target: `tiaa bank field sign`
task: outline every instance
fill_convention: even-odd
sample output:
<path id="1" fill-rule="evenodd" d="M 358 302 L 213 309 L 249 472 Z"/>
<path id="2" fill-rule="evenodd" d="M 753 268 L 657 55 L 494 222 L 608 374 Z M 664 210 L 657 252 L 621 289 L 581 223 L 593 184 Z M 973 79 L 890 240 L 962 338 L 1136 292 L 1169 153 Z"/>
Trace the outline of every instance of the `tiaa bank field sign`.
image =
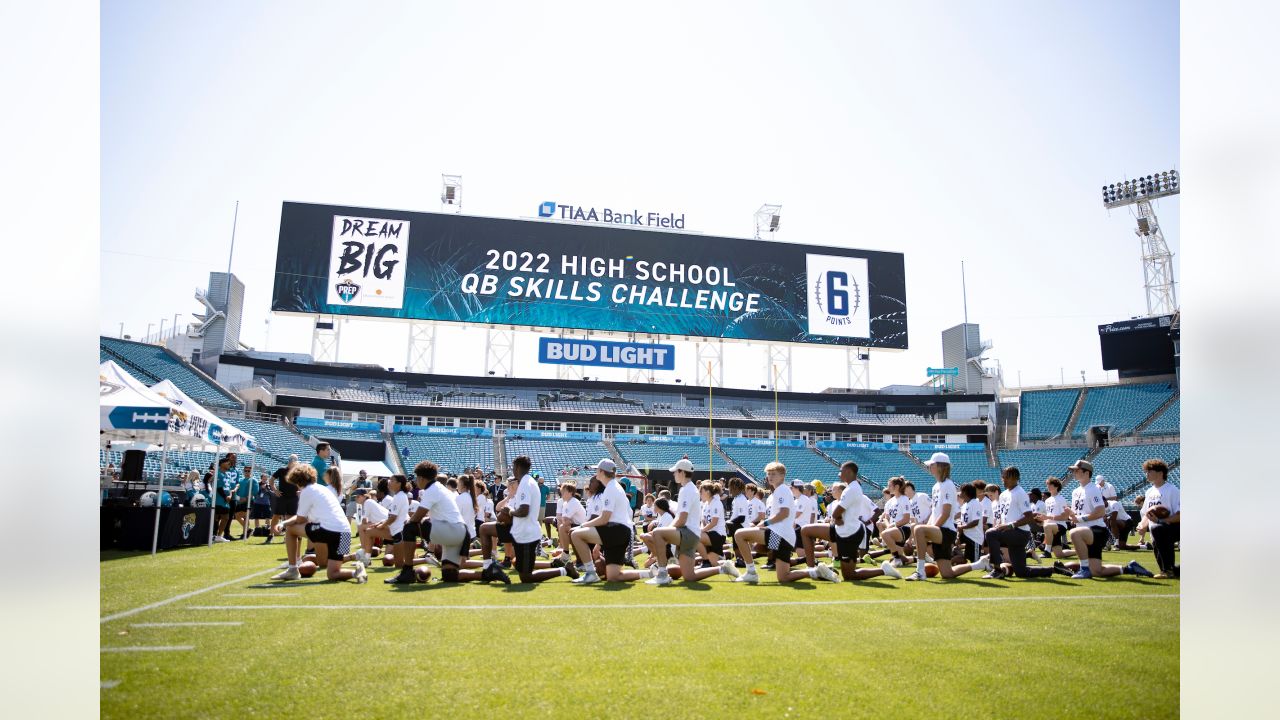
<path id="1" fill-rule="evenodd" d="M 659 370 L 674 370 L 674 345 L 585 340 L 542 337 L 539 344 L 539 362 L 546 364 L 578 365 Z"/>

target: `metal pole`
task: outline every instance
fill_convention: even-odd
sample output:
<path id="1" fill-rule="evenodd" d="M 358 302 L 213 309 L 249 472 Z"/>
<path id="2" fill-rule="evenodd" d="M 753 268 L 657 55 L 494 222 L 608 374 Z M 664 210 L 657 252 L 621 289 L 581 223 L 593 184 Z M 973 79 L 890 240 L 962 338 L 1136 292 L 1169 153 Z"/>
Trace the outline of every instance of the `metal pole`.
<path id="1" fill-rule="evenodd" d="M 778 373 L 776 364 L 773 367 L 773 382 L 775 413 L 775 462 L 779 462 L 780 447 L 779 422 L 778 395 L 777 385 Z"/>
<path id="2" fill-rule="evenodd" d="M 708 370 L 708 425 L 709 429 L 708 438 L 709 463 L 708 467 L 709 473 L 709 477 L 713 477 L 714 455 L 713 402 L 713 382 L 711 376 L 711 370 L 712 364 L 709 360 L 707 364 Z"/>
<path id="3" fill-rule="evenodd" d="M 123 339 L 124 333 L 123 331 L 124 325 L 123 321 L 122 323 L 121 321 L 118 336 L 121 339 Z"/>
<path id="4" fill-rule="evenodd" d="M 172 419 L 172 410 L 170 410 L 166 419 L 166 429 L 164 435 L 162 450 L 162 460 L 158 485 L 156 501 L 156 514 L 153 531 L 153 538 L 152 555 L 157 554 L 158 544 L 158 534 L 161 518 L 164 478 L 167 467 L 167 454 L 169 439 L 170 427 L 170 423 Z"/>
<path id="5" fill-rule="evenodd" d="M 229 284 L 231 274 L 232 260 L 234 253 L 234 246 L 237 222 L 238 220 L 238 207 L 239 203 L 237 199 L 235 206 L 235 211 L 233 217 L 233 229 L 231 237 L 231 242 L 228 260 L 227 272 Z M 228 283 L 228 298 L 229 298 L 230 288 Z"/>
<path id="6" fill-rule="evenodd" d="M 961 261 L 962 277 L 962 293 L 964 312 L 964 323 L 968 325 L 967 310 L 967 285 L 965 279 L 965 265 L 963 260 Z"/>

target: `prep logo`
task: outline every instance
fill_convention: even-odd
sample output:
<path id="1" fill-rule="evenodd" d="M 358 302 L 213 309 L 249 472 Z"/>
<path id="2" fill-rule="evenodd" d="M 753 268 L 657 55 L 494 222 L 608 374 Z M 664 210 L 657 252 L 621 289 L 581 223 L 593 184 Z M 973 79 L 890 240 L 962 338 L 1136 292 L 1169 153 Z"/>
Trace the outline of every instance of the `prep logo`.
<path id="1" fill-rule="evenodd" d="M 331 248 L 329 268 L 327 303 L 331 305 L 401 309 L 403 302 L 410 222 L 406 220 L 335 215 L 333 219 Z"/>
<path id="2" fill-rule="evenodd" d="M 338 295 L 344 303 L 350 303 L 357 295 L 360 289 L 359 285 L 348 279 L 336 284 L 335 288 Z"/>
<path id="3" fill-rule="evenodd" d="M 556 203 L 549 201 L 541 203 L 538 209 L 538 216 L 544 218 L 553 217 L 557 208 Z"/>
<path id="4" fill-rule="evenodd" d="M 869 317 L 866 309 L 867 261 L 863 258 L 806 254 L 806 271 L 808 294 L 808 333 L 814 335 L 859 338 L 870 338 Z"/>

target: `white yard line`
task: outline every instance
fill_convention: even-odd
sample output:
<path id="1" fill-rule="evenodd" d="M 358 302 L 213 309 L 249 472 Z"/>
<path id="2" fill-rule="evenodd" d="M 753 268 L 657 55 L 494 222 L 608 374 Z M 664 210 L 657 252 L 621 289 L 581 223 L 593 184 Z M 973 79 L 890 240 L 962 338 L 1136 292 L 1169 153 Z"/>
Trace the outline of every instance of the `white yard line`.
<path id="1" fill-rule="evenodd" d="M 296 596 L 300 594 L 296 592 L 254 592 L 250 593 L 225 593 L 220 596 L 225 597 L 258 598 L 268 598 L 277 597 Z"/>
<path id="2" fill-rule="evenodd" d="M 219 628 L 236 628 L 236 626 L 243 625 L 242 621 L 236 620 L 229 620 L 224 623 L 132 623 L 128 625 L 132 628 L 211 628 L 211 626 L 219 626 Z"/>
<path id="3" fill-rule="evenodd" d="M 215 584 L 205 588 L 185 593 L 163 600 L 136 608 L 119 612 L 100 618 L 100 624 L 102 624 L 127 617 L 207 592 L 255 578 L 268 573 L 280 572 L 278 568 L 265 571 L 260 571 L 238 578 Z"/>
<path id="4" fill-rule="evenodd" d="M 101 681 L 101 689 L 111 689 L 121 684 L 121 680 L 107 680 L 105 681 Z"/>
<path id="5" fill-rule="evenodd" d="M 1149 593 L 1145 594 L 1029 596 L 1009 597 L 976 596 L 972 597 L 944 598 L 863 599 L 820 601 L 790 601 L 768 602 L 604 604 L 583 603 L 577 604 L 513 605 L 509 604 L 477 605 L 358 605 L 359 610 L 559 610 L 576 609 L 592 611 L 614 609 L 646 609 L 762 607 L 783 606 L 793 607 L 816 606 L 902 604 L 1028 602 L 1089 600 L 1148 599 L 1178 599 L 1179 593 Z M 190 610 L 349 610 L 357 606 L 345 605 L 272 604 L 260 605 L 192 606 Z"/>
<path id="6" fill-rule="evenodd" d="M 101 653 L 118 653 L 141 652 L 160 652 L 183 651 L 193 650 L 195 646 L 189 645 L 183 645 L 179 646 L 129 646 L 102 648 L 100 650 Z"/>

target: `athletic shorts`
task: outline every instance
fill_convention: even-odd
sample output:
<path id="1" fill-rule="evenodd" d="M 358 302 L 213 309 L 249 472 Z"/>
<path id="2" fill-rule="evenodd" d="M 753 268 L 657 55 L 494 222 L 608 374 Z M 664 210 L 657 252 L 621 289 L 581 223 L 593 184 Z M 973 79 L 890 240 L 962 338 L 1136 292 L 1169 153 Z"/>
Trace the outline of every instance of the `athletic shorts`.
<path id="1" fill-rule="evenodd" d="M 709 541 L 707 549 L 709 553 L 713 553 L 719 555 L 723 553 L 723 547 L 725 543 L 725 536 L 716 532 L 710 531 L 706 533 Z"/>
<path id="2" fill-rule="evenodd" d="M 298 498 L 295 494 L 294 496 L 282 496 L 273 498 L 273 511 L 275 515 L 286 517 L 291 517 L 297 515 L 298 503 Z"/>
<path id="3" fill-rule="evenodd" d="M 1057 524 L 1057 528 L 1053 539 L 1051 543 L 1050 547 L 1059 547 L 1066 548 L 1068 529 L 1064 524 Z"/>
<path id="4" fill-rule="evenodd" d="M 848 537 L 842 537 L 835 532 L 834 525 L 830 533 L 834 537 L 836 556 L 841 562 L 849 562 L 856 563 L 861 556 L 866 532 L 861 527 Z"/>
<path id="5" fill-rule="evenodd" d="M 697 547 L 700 541 L 700 534 L 686 526 L 678 528 L 679 536 L 678 551 L 679 555 L 685 556 L 691 558 L 695 556 Z"/>
<path id="6" fill-rule="evenodd" d="M 508 544 L 514 544 L 514 540 L 511 534 L 511 526 L 498 523 L 497 526 L 497 537 L 499 544 L 505 545 Z"/>
<path id="7" fill-rule="evenodd" d="M 966 562 L 976 562 L 980 556 L 980 544 L 966 535 L 962 535 L 961 538 L 963 550 L 963 556 Z"/>
<path id="8" fill-rule="evenodd" d="M 418 539 L 420 531 L 419 524 L 407 519 L 402 528 L 401 537 L 401 542 L 406 542 L 413 543 Z"/>
<path id="9" fill-rule="evenodd" d="M 900 545 L 905 545 L 906 542 L 911 539 L 914 525 L 906 525 L 906 526 L 887 528 L 886 531 L 895 529 L 899 531 L 901 535 Z"/>
<path id="10" fill-rule="evenodd" d="M 406 523 L 402 531 L 391 536 L 386 542 L 390 544 L 398 544 L 404 541 L 404 529 L 407 529 L 411 523 Z"/>
<path id="11" fill-rule="evenodd" d="M 308 523 L 305 528 L 307 538 L 314 544 L 324 544 L 327 549 L 327 560 L 342 562 L 350 550 L 351 532 L 337 532 L 325 529 L 317 523 Z"/>
<path id="12" fill-rule="evenodd" d="M 942 539 L 940 543 L 930 543 L 935 550 L 932 554 L 935 559 L 951 559 L 954 543 L 957 536 L 957 532 L 953 529 L 942 527 L 939 529 L 942 535 Z"/>
<path id="13" fill-rule="evenodd" d="M 542 521 L 546 518 L 556 518 L 557 503 L 553 502 L 549 502 L 545 507 L 542 514 L 540 516 L 540 521 Z"/>
<path id="14" fill-rule="evenodd" d="M 534 569 L 540 543 L 536 540 L 528 543 L 514 543 L 515 554 L 514 557 L 514 566 L 517 571 L 522 574 L 526 574 L 531 573 Z"/>
<path id="15" fill-rule="evenodd" d="M 602 552 L 606 565 L 621 565 L 625 563 L 626 554 L 631 542 L 631 531 L 629 526 L 610 522 L 596 528 L 601 540 Z"/>
<path id="16" fill-rule="evenodd" d="M 773 554 L 774 561 L 789 564 L 791 563 L 791 556 L 794 549 L 794 545 L 770 529 L 766 528 L 766 545 Z"/>
<path id="17" fill-rule="evenodd" d="M 260 520 L 269 519 L 273 515 L 269 504 L 255 503 L 252 507 L 250 515 L 250 519 Z"/>
<path id="18" fill-rule="evenodd" d="M 728 537 L 733 538 L 738 530 L 742 529 L 744 525 L 743 520 L 734 520 L 736 521 L 728 522 L 726 528 Z"/>
<path id="19" fill-rule="evenodd" d="M 470 539 L 466 524 L 455 522 L 441 521 L 433 523 L 429 529 L 429 542 L 440 546 L 441 550 L 440 559 L 442 563 L 447 562 L 457 567 L 461 565 L 463 553 Z"/>
<path id="20" fill-rule="evenodd" d="M 1101 559 L 1103 551 L 1110 536 L 1110 534 L 1105 527 L 1095 526 L 1088 526 L 1092 533 L 1093 540 L 1088 547 L 1088 559 Z"/>

